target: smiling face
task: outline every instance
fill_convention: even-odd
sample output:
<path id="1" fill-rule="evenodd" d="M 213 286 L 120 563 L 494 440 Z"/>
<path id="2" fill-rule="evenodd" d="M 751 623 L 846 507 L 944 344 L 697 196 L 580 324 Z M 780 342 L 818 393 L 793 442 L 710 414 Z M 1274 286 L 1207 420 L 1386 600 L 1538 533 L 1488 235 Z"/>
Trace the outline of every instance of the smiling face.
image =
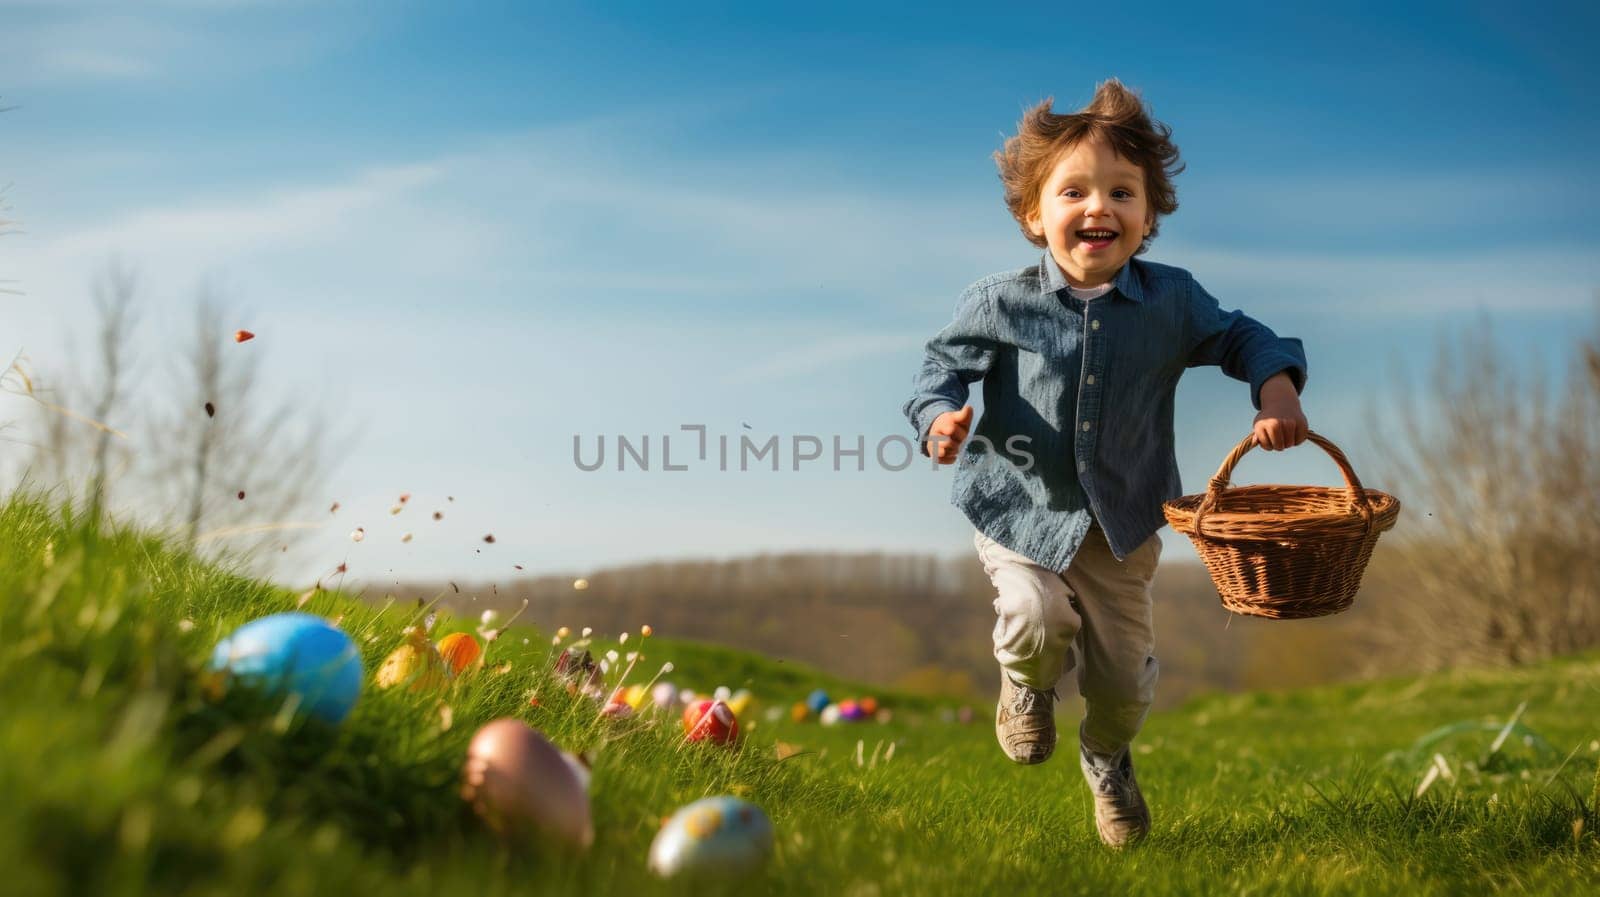
<path id="1" fill-rule="evenodd" d="M 1119 157 L 1107 143 L 1093 138 L 1083 140 L 1058 159 L 1042 187 L 1037 210 L 1026 221 L 1032 234 L 1045 238 L 1051 254 L 1072 286 L 1085 287 L 1108 283 L 1139 248 L 1155 221 L 1145 193 L 1144 173 L 1137 165 Z"/>

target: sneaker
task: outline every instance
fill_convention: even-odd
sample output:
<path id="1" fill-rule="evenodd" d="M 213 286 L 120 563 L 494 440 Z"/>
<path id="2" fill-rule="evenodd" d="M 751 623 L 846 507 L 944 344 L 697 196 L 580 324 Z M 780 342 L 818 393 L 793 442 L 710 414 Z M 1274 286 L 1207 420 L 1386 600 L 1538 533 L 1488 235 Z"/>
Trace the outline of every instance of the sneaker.
<path id="1" fill-rule="evenodd" d="M 1119 848 L 1137 842 L 1147 835 L 1151 827 L 1150 813 L 1136 780 L 1129 748 L 1125 745 L 1117 754 L 1109 757 L 1092 753 L 1080 746 L 1080 766 L 1093 794 L 1096 825 L 1100 839 L 1109 846 Z"/>
<path id="2" fill-rule="evenodd" d="M 1056 694 L 1054 690 L 1043 691 L 1017 684 L 1002 669 L 1002 686 L 996 714 L 996 732 L 999 742 L 1007 756 L 1015 762 L 1028 765 L 1042 763 L 1052 755 L 1057 739 L 1054 712 Z"/>

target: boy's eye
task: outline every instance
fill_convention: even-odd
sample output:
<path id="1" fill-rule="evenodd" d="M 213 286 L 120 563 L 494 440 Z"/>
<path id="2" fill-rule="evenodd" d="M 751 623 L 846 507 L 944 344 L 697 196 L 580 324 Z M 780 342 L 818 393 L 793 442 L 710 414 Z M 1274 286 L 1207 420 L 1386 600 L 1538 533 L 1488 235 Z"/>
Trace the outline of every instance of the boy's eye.
<path id="1" fill-rule="evenodd" d="M 1062 191 L 1060 195 L 1065 198 L 1076 198 L 1080 195 L 1080 191 L 1070 188 Z M 1131 199 L 1132 195 L 1131 191 L 1121 189 L 1113 191 L 1113 196 L 1125 196 Z"/>

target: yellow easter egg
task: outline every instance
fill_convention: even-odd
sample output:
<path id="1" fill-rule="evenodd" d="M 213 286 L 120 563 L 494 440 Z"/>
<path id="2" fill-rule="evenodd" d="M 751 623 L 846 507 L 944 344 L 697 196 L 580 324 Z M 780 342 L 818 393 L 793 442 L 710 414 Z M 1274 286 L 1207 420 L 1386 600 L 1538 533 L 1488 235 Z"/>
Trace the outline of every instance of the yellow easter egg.
<path id="1" fill-rule="evenodd" d="M 419 629 L 408 633 L 406 642 L 391 652 L 380 667 L 375 678 L 376 684 L 383 689 L 409 683 L 410 689 L 416 692 L 441 687 L 448 679 L 447 667 L 434 646 Z"/>

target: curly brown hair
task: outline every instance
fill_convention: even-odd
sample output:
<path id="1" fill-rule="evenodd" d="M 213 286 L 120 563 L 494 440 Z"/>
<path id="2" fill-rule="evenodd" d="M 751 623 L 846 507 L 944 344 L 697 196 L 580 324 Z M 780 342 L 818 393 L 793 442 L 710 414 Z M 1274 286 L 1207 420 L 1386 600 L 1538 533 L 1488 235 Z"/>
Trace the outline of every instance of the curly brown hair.
<path id="1" fill-rule="evenodd" d="M 1138 165 L 1145 177 L 1149 208 L 1154 214 L 1154 224 L 1134 255 L 1143 254 L 1159 232 L 1160 218 L 1177 210 L 1178 204 L 1172 178 L 1184 170 L 1177 146 L 1170 141 L 1171 128 L 1153 119 L 1139 95 L 1114 78 L 1099 84 L 1089 105 L 1074 114 L 1053 114 L 1051 97 L 1026 111 L 1018 125 L 1018 131 L 994 154 L 1008 207 L 1027 240 L 1042 249 L 1047 245 L 1045 238 L 1031 233 L 1026 220 L 1038 211 L 1042 188 L 1058 159 L 1085 138 L 1105 140 L 1119 156 Z"/>

